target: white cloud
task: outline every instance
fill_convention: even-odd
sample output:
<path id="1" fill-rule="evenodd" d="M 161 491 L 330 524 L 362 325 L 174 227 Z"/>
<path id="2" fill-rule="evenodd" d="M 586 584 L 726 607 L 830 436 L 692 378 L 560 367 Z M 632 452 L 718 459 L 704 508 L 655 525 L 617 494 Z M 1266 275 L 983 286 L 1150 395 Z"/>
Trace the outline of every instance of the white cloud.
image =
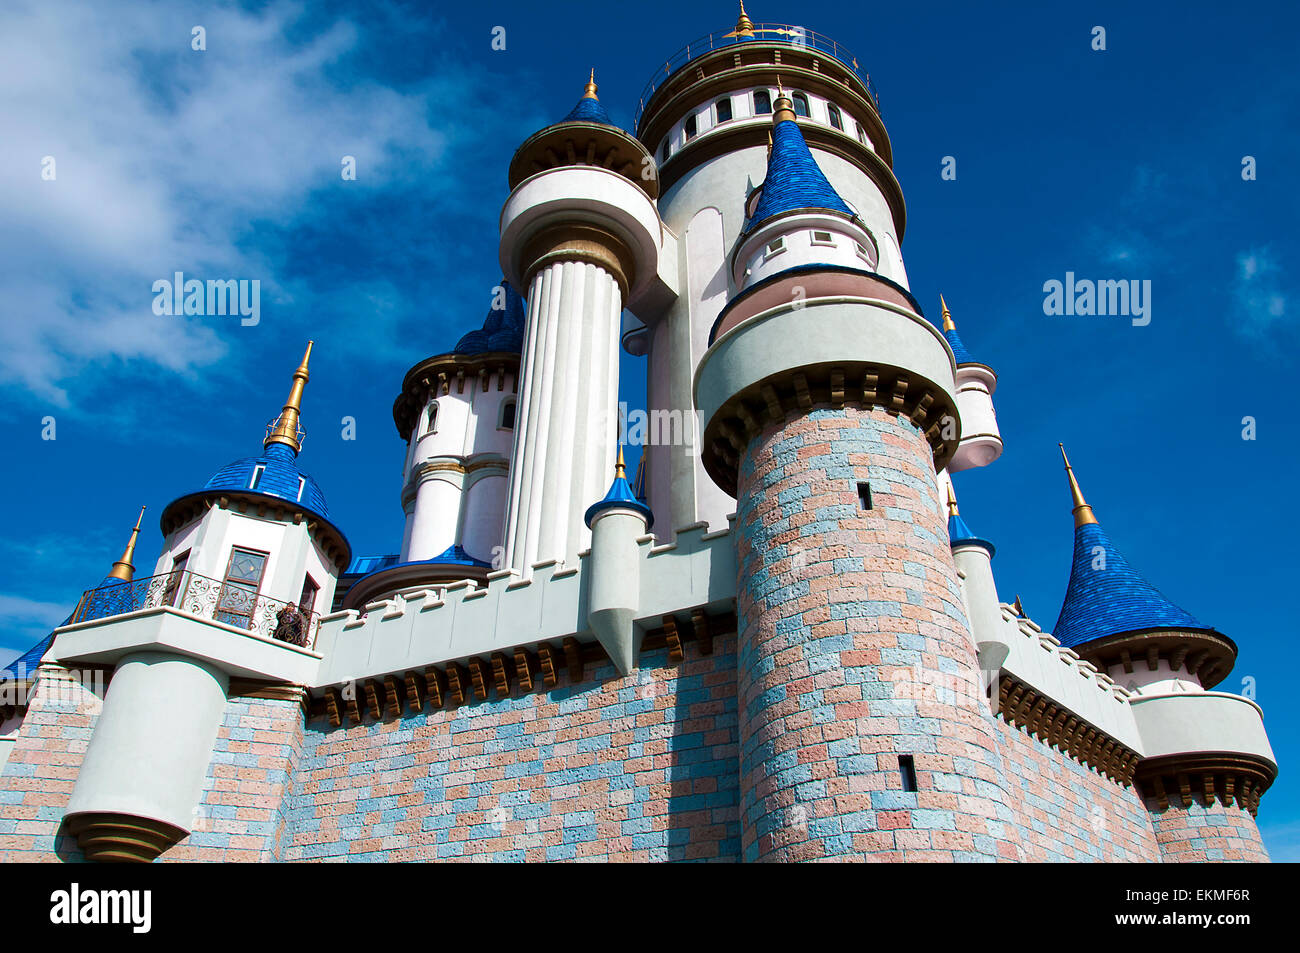
<path id="1" fill-rule="evenodd" d="M 76 2 L 52 4 L 21 0 L 0 10 L 0 111 L 7 127 L 0 141 L 0 193 L 7 223 L 0 236 L 0 386 L 17 386 L 59 406 L 67 406 L 70 380 L 126 360 L 189 376 L 228 353 L 224 337 L 238 319 L 161 317 L 152 314 L 152 282 L 182 269 L 189 277 L 260 278 L 263 298 L 291 295 L 269 261 L 248 240 L 254 221 L 288 222 L 305 209 L 314 190 L 339 187 L 374 189 L 420 178 L 447 153 L 450 138 L 466 130 L 431 124 L 435 96 L 451 96 L 449 84 L 475 82 L 466 70 L 397 90 L 363 78 L 340 81 L 339 61 L 358 46 L 359 27 L 347 21 L 331 22 L 303 39 L 303 5 L 279 2 L 254 13 L 209 4 Z M 343 187 L 339 175 L 343 155 L 356 156 L 359 178 Z M 192 24 L 206 27 L 207 51 L 190 50 Z M 57 179 L 41 180 L 43 157 L 54 156 Z"/>
<path id="2" fill-rule="evenodd" d="M 1232 299 L 1237 319 L 1236 326 L 1247 335 L 1261 335 L 1269 332 L 1286 314 L 1287 297 L 1283 282 L 1284 272 L 1268 247 L 1244 250 L 1236 256 L 1237 273 L 1232 292 Z"/>

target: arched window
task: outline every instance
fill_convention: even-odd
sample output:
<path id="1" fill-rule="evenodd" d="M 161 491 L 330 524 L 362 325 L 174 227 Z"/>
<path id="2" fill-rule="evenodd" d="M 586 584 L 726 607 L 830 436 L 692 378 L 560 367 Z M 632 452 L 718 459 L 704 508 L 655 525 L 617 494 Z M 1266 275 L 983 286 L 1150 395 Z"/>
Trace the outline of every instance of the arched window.
<path id="1" fill-rule="evenodd" d="M 732 120 L 732 104 L 730 98 L 724 98 L 719 100 L 715 103 L 716 123 L 722 123 Z"/>
<path id="2" fill-rule="evenodd" d="M 867 145 L 868 141 L 866 134 L 861 124 L 855 122 L 857 133 L 857 137 L 862 144 Z"/>
<path id="3" fill-rule="evenodd" d="M 770 114 L 772 110 L 771 97 L 769 91 L 765 90 L 758 90 L 754 92 L 754 107 L 755 115 Z"/>
<path id="4" fill-rule="evenodd" d="M 694 137 L 697 133 L 697 117 L 693 114 L 686 118 L 684 126 L 685 137 L 688 140 Z"/>
<path id="5" fill-rule="evenodd" d="M 836 105 L 828 103 L 828 110 L 829 120 L 832 126 L 837 129 L 843 131 L 844 129 L 843 120 L 840 111 Z"/>
<path id="6" fill-rule="evenodd" d="M 503 402 L 501 406 L 500 420 L 498 429 L 513 430 L 515 426 L 516 414 L 516 400 L 510 399 Z"/>
<path id="7" fill-rule="evenodd" d="M 792 101 L 795 114 L 799 117 L 807 118 L 809 115 L 809 106 L 807 96 L 799 92 L 792 93 Z"/>
<path id="8" fill-rule="evenodd" d="M 437 401 L 432 401 L 426 412 L 424 432 L 425 435 L 435 433 L 437 428 L 438 405 Z"/>

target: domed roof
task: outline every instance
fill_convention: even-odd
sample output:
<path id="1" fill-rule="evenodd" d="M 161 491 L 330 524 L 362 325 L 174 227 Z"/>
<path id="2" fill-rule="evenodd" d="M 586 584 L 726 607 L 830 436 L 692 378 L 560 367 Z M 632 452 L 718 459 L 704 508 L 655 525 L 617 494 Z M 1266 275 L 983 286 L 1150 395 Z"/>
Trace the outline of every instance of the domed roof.
<path id="1" fill-rule="evenodd" d="M 522 350 L 525 319 L 525 305 L 523 299 L 504 278 L 500 283 L 504 291 L 504 308 L 490 308 L 481 328 L 464 335 L 456 345 L 453 353 L 467 355 L 497 352 L 517 353 Z"/>
<path id="2" fill-rule="evenodd" d="M 606 109 L 597 97 L 597 86 L 595 82 L 593 68 L 590 79 L 583 95 L 571 111 L 560 121 L 565 122 L 577 121 L 598 123 L 608 125 L 614 125 Z"/>
<path id="3" fill-rule="evenodd" d="M 854 214 L 826 178 L 813 157 L 796 121 L 792 119 L 775 120 L 772 129 L 772 145 L 766 178 L 762 185 L 759 200 L 750 219 L 749 231 L 771 218 L 784 213 L 804 209 L 829 210 L 849 216 Z"/>
<path id="4" fill-rule="evenodd" d="M 221 468 L 204 484 L 203 491 L 226 491 L 258 494 L 298 504 L 304 509 L 326 518 L 330 515 L 323 491 L 312 477 L 298 468 L 294 451 L 283 443 L 272 443 L 258 456 L 238 459 Z"/>

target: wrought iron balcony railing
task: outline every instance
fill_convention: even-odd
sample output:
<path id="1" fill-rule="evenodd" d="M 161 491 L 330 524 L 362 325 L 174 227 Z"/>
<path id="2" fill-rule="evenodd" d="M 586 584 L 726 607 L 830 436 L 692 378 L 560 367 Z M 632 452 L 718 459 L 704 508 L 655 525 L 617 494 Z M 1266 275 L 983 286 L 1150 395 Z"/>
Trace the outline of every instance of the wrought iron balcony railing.
<path id="1" fill-rule="evenodd" d="M 141 610 L 169 606 L 189 615 L 221 622 L 269 638 L 308 648 L 313 648 L 319 624 L 319 613 L 305 610 L 293 603 L 272 599 L 243 584 L 233 581 L 222 581 L 183 570 L 90 589 L 84 594 L 69 624 L 107 618 Z"/>
<path id="2" fill-rule="evenodd" d="M 853 53 L 828 36 L 796 25 L 769 23 L 754 23 L 752 36 L 740 36 L 735 31 L 710 33 L 690 43 L 667 59 L 662 67 L 646 85 L 641 95 L 633 127 L 638 127 L 646 105 L 662 83 L 680 67 L 705 54 L 739 44 L 757 42 L 778 42 L 800 49 L 812 50 L 830 56 L 847 68 L 863 83 L 878 111 L 879 98 L 867 72 L 861 68 Z"/>

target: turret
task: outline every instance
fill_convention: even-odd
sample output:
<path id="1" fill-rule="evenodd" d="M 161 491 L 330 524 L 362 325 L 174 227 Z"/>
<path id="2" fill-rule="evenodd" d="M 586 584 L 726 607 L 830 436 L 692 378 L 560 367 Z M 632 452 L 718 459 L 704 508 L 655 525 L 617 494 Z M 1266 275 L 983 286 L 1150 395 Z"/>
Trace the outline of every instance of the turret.
<path id="1" fill-rule="evenodd" d="M 1237 653 L 1235 643 L 1169 601 L 1129 565 L 1105 533 L 1084 496 L 1062 445 L 1061 450 L 1071 492 L 1075 530 L 1074 553 L 1066 596 L 1053 636 L 1131 691 L 1130 705 L 1144 748 L 1134 776 L 1151 816 L 1162 857 L 1167 861 L 1268 860 L 1254 817 L 1261 798 L 1277 774 L 1276 760 L 1263 725 L 1261 709 L 1251 700 L 1211 689 L 1230 672 Z"/>
<path id="2" fill-rule="evenodd" d="M 902 192 L 892 172 L 892 150 L 870 78 L 858 59 L 837 40 L 798 25 L 758 22 L 742 10 L 737 20 L 672 57 L 648 83 L 640 104 L 636 134 L 658 163 L 659 213 L 677 240 L 680 269 L 679 295 L 656 312 L 636 312 L 646 328 L 630 330 L 625 341 L 629 352 L 648 356 L 646 405 L 652 421 L 660 421 L 643 450 L 647 471 L 647 497 L 658 518 L 659 536 L 701 521 L 724 530 L 737 502 L 707 474 L 700 433 L 692 426 L 694 378 L 721 312 L 738 293 L 795 264 L 830 263 L 877 274 L 885 300 L 906 302 L 907 279 L 900 248 L 906 215 Z M 772 122 L 778 106 L 795 117 L 806 149 L 838 198 L 820 201 L 801 219 L 769 223 L 779 232 L 768 237 L 760 217 L 781 198 L 778 191 L 757 188 L 766 179 L 770 138 L 778 158 L 794 150 L 787 131 Z M 789 296 L 798 282 L 789 280 L 757 292 L 766 297 Z"/>
<path id="3" fill-rule="evenodd" d="M 672 263 L 671 239 L 662 228 L 654 202 L 660 192 L 650 156 L 636 139 L 614 126 L 599 99 L 593 74 L 580 101 L 564 119 L 539 131 L 522 144 L 509 166 L 510 195 L 501 214 L 501 263 L 509 282 L 526 291 L 528 308 L 505 534 L 506 565 L 527 578 L 539 562 L 560 561 L 572 565 L 591 539 L 582 517 L 587 505 L 603 491 L 615 459 L 618 424 L 618 342 L 623 308 L 653 308 L 671 293 L 676 274 L 660 277 L 661 262 Z"/>
<path id="4" fill-rule="evenodd" d="M 988 365 L 974 361 L 958 333 L 950 311 L 941 294 L 940 301 L 944 336 L 952 349 L 956 365 L 957 404 L 962 423 L 962 440 L 948 467 L 950 473 L 989 465 L 1001 455 L 1003 448 L 992 397 L 997 385 L 997 375 Z"/>
<path id="5" fill-rule="evenodd" d="M 329 520 L 323 493 L 295 463 L 304 437 L 299 418 L 312 346 L 309 342 L 281 412 L 268 426 L 261 456 L 240 459 L 219 470 L 200 490 L 173 501 L 162 513 L 163 548 L 154 577 L 136 580 L 132 563 L 138 526 L 105 585 L 87 593 L 68 625 L 59 629 L 48 656 L 67 667 L 89 664 L 112 667 L 111 681 L 65 813 L 66 828 L 90 860 L 149 861 L 184 837 L 195 827 L 199 800 L 233 679 L 250 681 L 290 699 L 306 683 L 318 659 L 310 650 L 319 613 L 329 605 L 337 573 L 348 563 L 349 545 Z"/>
<path id="6" fill-rule="evenodd" d="M 985 676 L 985 689 L 1010 653 L 1002 624 L 1000 604 L 991 564 L 996 551 L 993 543 L 976 535 L 961 516 L 952 486 L 948 482 L 948 530 L 953 558 L 960 575 L 980 669 Z"/>
<path id="7" fill-rule="evenodd" d="M 640 606 L 640 560 L 638 556 L 638 542 L 653 526 L 653 515 L 648 507 L 636 497 L 627 480 L 622 449 L 620 445 L 614 479 L 605 497 L 587 509 L 584 519 L 592 534 L 592 545 L 588 563 L 590 578 L 588 623 L 620 673 L 625 674 L 633 668 L 642 633 L 636 630 L 633 621 Z"/>
<path id="8" fill-rule="evenodd" d="M 954 759 L 980 765 L 986 786 L 964 789 L 958 830 L 979 832 L 957 840 L 968 857 L 1015 859 L 1020 849 L 1006 798 L 1006 777 L 948 532 L 939 474 L 957 449 L 960 433 L 950 352 L 938 329 L 922 317 L 897 260 L 860 253 L 863 237 L 885 245 L 884 194 L 858 170 L 847 176 L 859 197 L 875 188 L 875 203 L 849 203 L 812 152 L 792 96 L 780 84 L 771 114 L 773 147 L 760 185 L 754 189 L 731 273 L 738 287 L 714 320 L 695 378 L 695 399 L 703 426 L 702 465 L 719 487 L 736 498 L 738 656 L 742 845 L 746 860 L 891 857 L 902 859 L 936 858 L 951 849 L 906 810 L 961 784 L 951 773 Z M 836 757 L 827 757 L 822 724 L 855 724 Z M 838 791 L 874 791 L 856 812 L 836 800 Z M 879 823 L 876 807 L 899 807 L 898 828 Z M 815 762 L 818 773 L 809 776 L 791 767 Z M 834 814 L 835 832 L 816 822 Z M 879 706 L 889 717 L 860 718 Z"/>
<path id="9" fill-rule="evenodd" d="M 408 371 L 392 411 L 398 433 L 407 444 L 401 500 L 406 518 L 403 541 L 397 561 L 356 580 L 345 595 L 344 607 L 359 608 L 397 593 L 432 588 L 467 579 L 482 583 L 490 569 L 501 567 L 509 466 L 518 415 L 519 365 L 525 325 L 525 303 L 510 282 L 504 279 L 493 290 L 493 302 L 481 327 L 464 335 L 450 352 L 423 360 Z"/>

